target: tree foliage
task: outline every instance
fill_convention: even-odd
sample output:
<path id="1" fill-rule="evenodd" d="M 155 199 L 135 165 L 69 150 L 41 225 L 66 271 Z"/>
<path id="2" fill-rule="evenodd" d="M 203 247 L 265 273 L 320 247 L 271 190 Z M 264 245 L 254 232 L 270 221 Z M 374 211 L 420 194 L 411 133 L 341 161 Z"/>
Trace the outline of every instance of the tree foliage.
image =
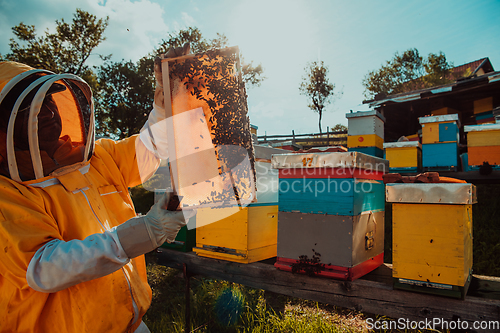
<path id="1" fill-rule="evenodd" d="M 153 62 L 155 57 L 161 54 L 167 53 L 170 48 L 177 48 L 189 41 L 192 53 L 197 53 L 217 48 L 223 48 L 228 46 L 228 39 L 222 34 L 217 34 L 217 38 L 206 40 L 199 29 L 191 27 L 176 33 L 169 34 L 168 38 L 162 41 L 158 48 L 135 63 L 130 61 L 114 62 L 108 61 L 99 68 L 98 81 L 101 88 L 99 92 L 99 98 L 96 102 L 98 111 L 96 115 L 96 130 L 99 135 L 114 138 L 123 138 L 138 132 L 146 120 L 154 99 L 154 91 Z M 261 75 L 263 71 L 260 65 L 255 68 L 250 63 L 242 66 L 244 75 L 247 79 L 247 84 L 258 85 L 265 78 Z"/>
<path id="2" fill-rule="evenodd" d="M 101 66 L 98 73 L 98 81 L 101 88 L 99 92 L 99 98 L 96 102 L 96 108 L 100 111 L 96 113 L 96 131 L 99 135 L 119 139 L 125 138 L 131 135 L 138 133 L 146 120 L 154 99 L 154 76 L 152 75 L 153 61 L 153 57 L 144 57 L 135 63 L 131 61 L 125 62 L 108 62 Z"/>
<path id="3" fill-rule="evenodd" d="M 457 79 L 460 73 L 452 73 L 453 64 L 448 62 L 444 53 L 440 52 L 438 54 L 430 53 L 425 60 L 419 53 L 416 48 L 406 50 L 402 55 L 396 52 L 393 58 L 385 63 L 380 69 L 371 71 L 365 75 L 362 83 L 365 88 L 365 97 L 370 99 L 374 97 L 378 94 L 383 94 L 388 95 L 402 93 L 449 83 Z"/>
<path id="4" fill-rule="evenodd" d="M 56 33 L 45 32 L 42 37 L 38 37 L 35 26 L 21 23 L 11 29 L 17 39 L 12 38 L 10 44 L 11 52 L 0 59 L 22 62 L 36 68 L 46 69 L 58 73 L 72 73 L 81 77 L 88 82 L 92 89 L 96 108 L 96 132 L 98 136 L 106 136 L 115 139 L 125 138 L 138 132 L 146 120 L 154 99 L 154 85 L 153 66 L 154 58 L 159 54 L 165 53 L 172 47 L 178 47 L 190 41 L 192 53 L 197 53 L 228 46 L 228 40 L 225 35 L 218 33 L 215 39 L 207 40 L 198 28 L 191 27 L 169 35 L 157 48 L 136 62 L 122 60 L 118 62 L 110 60 L 111 55 L 101 57 L 103 64 L 93 69 L 85 63 L 98 45 L 105 40 L 104 34 L 109 18 L 101 19 L 85 11 L 77 9 L 71 24 L 65 22 L 64 19 L 56 20 Z M 248 85 L 258 86 L 264 79 L 262 65 L 254 66 L 252 62 L 247 63 L 242 62 L 243 78 Z"/>
<path id="5" fill-rule="evenodd" d="M 36 68 L 44 69 L 52 71 L 56 73 L 71 73 L 80 76 L 88 82 L 94 90 L 97 89 L 96 84 L 95 76 L 92 69 L 85 63 L 98 45 L 105 40 L 104 32 L 108 24 L 109 18 L 103 19 L 99 19 L 94 15 L 80 9 L 76 9 L 71 25 L 63 20 L 56 20 L 56 30 L 54 34 L 46 31 L 44 36 L 38 37 L 34 25 L 27 25 L 22 22 L 18 25 L 12 28 L 12 30 L 17 39 L 11 38 L 9 45 L 12 52 L 5 55 L 4 59 L 24 63 Z"/>
<path id="6" fill-rule="evenodd" d="M 337 124 L 331 128 L 331 131 L 334 132 L 340 132 L 347 131 L 348 129 L 348 127 L 342 124 L 339 123 Z"/>
<path id="7" fill-rule="evenodd" d="M 200 30 L 195 27 L 190 27 L 185 30 L 181 30 L 176 33 L 170 33 L 168 39 L 162 40 L 161 44 L 155 52 L 156 55 L 163 54 L 167 52 L 171 48 L 181 47 L 188 41 L 191 45 L 191 53 L 197 53 L 204 52 L 213 49 L 221 49 L 229 46 L 229 41 L 225 35 L 218 33 L 216 38 L 209 40 L 205 39 Z M 261 64 L 254 66 L 252 62 L 247 63 L 240 53 L 240 61 L 241 63 L 243 80 L 247 85 L 247 87 L 255 86 L 259 86 L 266 77 L 263 74 L 263 69 Z"/>
<path id="8" fill-rule="evenodd" d="M 306 74 L 302 79 L 299 89 L 302 95 L 306 95 L 308 97 L 309 101 L 308 107 L 319 115 L 319 130 L 322 134 L 322 129 L 321 122 L 323 113 L 326 105 L 331 103 L 334 97 L 339 98 L 342 93 L 334 93 L 335 85 L 329 82 L 328 75 L 329 70 L 323 61 L 315 61 L 308 64 L 305 68 Z"/>

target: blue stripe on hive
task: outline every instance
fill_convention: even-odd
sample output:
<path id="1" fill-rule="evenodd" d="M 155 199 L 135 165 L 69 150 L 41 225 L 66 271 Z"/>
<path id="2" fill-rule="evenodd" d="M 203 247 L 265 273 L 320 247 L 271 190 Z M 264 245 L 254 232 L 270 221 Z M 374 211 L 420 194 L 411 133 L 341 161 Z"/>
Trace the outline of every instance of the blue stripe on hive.
<path id="1" fill-rule="evenodd" d="M 348 148 L 348 151 L 353 151 L 358 152 L 377 157 L 383 158 L 384 153 L 383 150 L 378 147 L 374 146 L 370 146 L 372 147 L 354 147 Z"/>
<path id="2" fill-rule="evenodd" d="M 350 179 L 324 178 L 307 179 L 307 178 L 284 179 L 280 178 L 279 185 L 279 210 L 285 212 L 295 212 L 319 214 L 342 215 L 354 216 L 366 211 L 380 211 L 385 209 L 385 187 L 382 181 L 367 180 L 369 181 Z"/>

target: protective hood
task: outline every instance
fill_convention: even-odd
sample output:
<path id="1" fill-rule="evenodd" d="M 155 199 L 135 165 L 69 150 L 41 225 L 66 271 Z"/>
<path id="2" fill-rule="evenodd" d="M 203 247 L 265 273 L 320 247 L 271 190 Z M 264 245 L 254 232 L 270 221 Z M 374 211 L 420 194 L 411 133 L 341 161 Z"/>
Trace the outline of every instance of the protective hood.
<path id="1" fill-rule="evenodd" d="M 66 166 L 88 161 L 93 153 L 94 143 L 94 109 L 91 89 L 85 81 L 73 74 L 56 74 L 49 71 L 34 69 L 26 65 L 14 62 L 0 62 L 0 174 L 19 182 L 43 178 L 56 170 Z M 46 119 L 56 118 L 56 125 L 45 125 Z M 55 149 L 51 149 L 53 140 Z"/>

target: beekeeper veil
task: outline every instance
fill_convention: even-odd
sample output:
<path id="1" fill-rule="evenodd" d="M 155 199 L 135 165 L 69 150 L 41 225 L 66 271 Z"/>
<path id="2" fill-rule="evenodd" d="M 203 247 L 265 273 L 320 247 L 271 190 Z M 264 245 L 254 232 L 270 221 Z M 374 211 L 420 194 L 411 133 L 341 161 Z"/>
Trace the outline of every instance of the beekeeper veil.
<path id="1" fill-rule="evenodd" d="M 0 173 L 16 181 L 24 181 L 42 178 L 61 167 L 88 161 L 92 155 L 94 144 L 94 115 L 92 95 L 91 89 L 85 81 L 73 74 L 56 74 L 49 71 L 34 69 L 26 65 L 14 62 L 0 62 Z M 46 144 L 62 147 L 55 152 L 48 153 L 51 149 Z"/>

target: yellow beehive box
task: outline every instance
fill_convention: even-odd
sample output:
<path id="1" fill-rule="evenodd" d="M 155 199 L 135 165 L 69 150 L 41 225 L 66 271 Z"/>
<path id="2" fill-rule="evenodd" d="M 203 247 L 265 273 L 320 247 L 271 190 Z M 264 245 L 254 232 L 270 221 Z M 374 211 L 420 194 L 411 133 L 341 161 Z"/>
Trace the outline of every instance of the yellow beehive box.
<path id="1" fill-rule="evenodd" d="M 393 275 L 395 288 L 438 294 L 459 298 L 465 297 L 470 281 L 472 269 L 472 204 L 477 203 L 474 185 L 466 183 L 441 183 L 439 184 L 387 184 L 386 191 L 386 201 L 392 203 L 393 219 Z"/>
<path id="2" fill-rule="evenodd" d="M 407 141 L 403 142 L 398 142 L 384 143 L 384 158 L 389 161 L 390 172 L 404 173 L 407 172 L 417 172 L 421 170 L 422 165 L 422 161 L 421 144 L 417 141 Z"/>
<path id="3" fill-rule="evenodd" d="M 278 194 L 278 170 L 271 168 L 271 159 L 273 155 L 288 153 L 288 151 L 264 146 L 254 145 L 256 160 L 255 164 L 256 178 L 256 202 L 244 207 L 235 206 L 219 208 L 208 207 L 197 210 L 196 221 L 196 247 L 192 250 L 201 256 L 243 263 L 249 263 L 275 257 L 277 252 Z"/>
<path id="4" fill-rule="evenodd" d="M 196 247 L 192 250 L 201 256 L 243 263 L 250 263 L 274 257 L 277 255 L 277 227 L 278 205 L 264 204 L 251 204 L 246 207 L 204 208 L 198 210 L 196 218 Z M 209 223 L 204 225 L 208 221 Z"/>
<path id="5" fill-rule="evenodd" d="M 484 112 L 491 111 L 493 108 L 493 97 L 482 98 L 484 99 L 475 100 L 473 103 L 474 110 L 474 114 L 482 113 Z"/>
<path id="6" fill-rule="evenodd" d="M 443 115 L 450 114 L 456 114 L 460 113 L 456 110 L 452 108 L 448 107 L 441 107 L 443 108 L 436 109 L 430 112 L 433 116 Z"/>
<path id="7" fill-rule="evenodd" d="M 483 162 L 487 162 L 497 168 L 500 164 L 500 124 L 483 124 L 481 125 L 474 125 L 464 126 L 464 130 L 467 134 L 468 158 L 468 163 L 469 167 L 477 167 L 482 166 Z"/>
<path id="8" fill-rule="evenodd" d="M 496 146 L 500 146 L 500 124 L 485 124 L 481 125 L 474 125 L 464 126 L 464 130 L 467 134 L 467 146 L 470 147 Z"/>
<path id="9" fill-rule="evenodd" d="M 349 148 L 362 147 L 377 147 L 382 149 L 383 147 L 383 138 L 379 136 L 376 134 L 368 134 L 366 135 L 356 135 L 348 136 L 347 139 L 347 145 Z"/>

